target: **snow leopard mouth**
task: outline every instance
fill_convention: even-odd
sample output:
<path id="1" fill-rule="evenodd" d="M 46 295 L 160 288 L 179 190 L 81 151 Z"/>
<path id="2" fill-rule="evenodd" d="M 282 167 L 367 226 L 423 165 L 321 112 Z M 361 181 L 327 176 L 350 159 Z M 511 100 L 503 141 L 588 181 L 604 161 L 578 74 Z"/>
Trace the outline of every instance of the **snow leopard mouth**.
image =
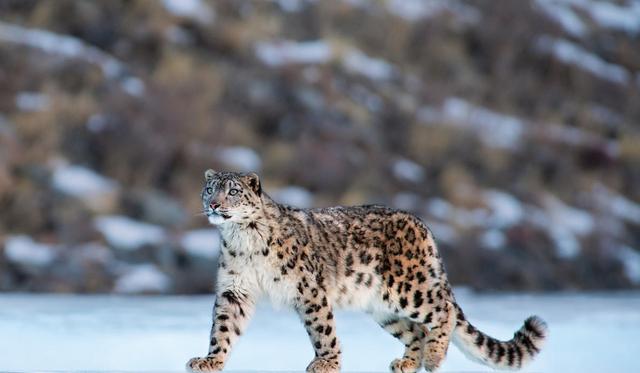
<path id="1" fill-rule="evenodd" d="M 231 218 L 231 216 L 226 214 L 222 212 L 213 210 L 207 215 L 210 217 L 221 217 L 226 220 Z"/>

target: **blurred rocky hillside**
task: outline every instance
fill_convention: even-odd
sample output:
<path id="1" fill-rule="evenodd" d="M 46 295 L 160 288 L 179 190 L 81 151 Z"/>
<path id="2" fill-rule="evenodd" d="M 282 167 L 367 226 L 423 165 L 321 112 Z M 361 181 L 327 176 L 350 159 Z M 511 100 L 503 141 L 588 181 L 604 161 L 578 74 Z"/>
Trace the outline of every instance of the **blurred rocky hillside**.
<path id="1" fill-rule="evenodd" d="M 482 290 L 626 289 L 640 287 L 640 1 L 560 0 L 391 0 L 368 1 L 256 0 L 71 1 L 0 0 L 0 291 L 163 293 L 211 292 L 217 253 L 217 232 L 199 215 L 202 174 L 205 168 L 259 172 L 266 191 L 280 201 L 303 207 L 381 203 L 413 212 L 424 219 L 436 234 L 453 283 Z"/>

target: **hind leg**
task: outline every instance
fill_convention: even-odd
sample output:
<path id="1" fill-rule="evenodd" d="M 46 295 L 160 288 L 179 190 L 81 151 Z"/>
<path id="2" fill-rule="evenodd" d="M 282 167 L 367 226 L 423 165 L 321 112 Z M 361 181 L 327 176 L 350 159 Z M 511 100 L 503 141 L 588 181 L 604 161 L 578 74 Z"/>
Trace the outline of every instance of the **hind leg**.
<path id="1" fill-rule="evenodd" d="M 374 318 L 381 327 L 399 340 L 405 344 L 405 352 L 403 357 L 392 361 L 390 365 L 390 370 L 394 373 L 413 373 L 419 370 L 421 366 L 422 356 L 422 347 L 424 343 L 425 334 L 421 325 L 405 318 L 401 318 L 396 315 L 390 314 L 374 314 Z"/>
<path id="2" fill-rule="evenodd" d="M 436 371 L 440 366 L 446 356 L 452 332 L 456 324 L 456 313 L 453 304 L 446 300 L 442 306 L 436 306 L 428 313 L 424 320 L 426 325 L 429 329 L 423 348 L 423 364 L 426 370 L 430 372 Z"/>

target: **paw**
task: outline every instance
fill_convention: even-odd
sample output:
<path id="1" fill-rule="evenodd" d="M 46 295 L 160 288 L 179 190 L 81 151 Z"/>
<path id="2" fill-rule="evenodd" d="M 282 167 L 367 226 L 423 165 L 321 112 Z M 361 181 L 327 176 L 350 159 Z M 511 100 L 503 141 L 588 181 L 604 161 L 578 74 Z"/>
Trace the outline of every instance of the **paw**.
<path id="1" fill-rule="evenodd" d="M 405 357 L 404 358 L 396 359 L 392 361 L 390 365 L 390 369 L 392 373 L 413 373 L 417 372 L 420 368 L 420 364 L 417 360 Z"/>
<path id="2" fill-rule="evenodd" d="M 316 358 L 310 363 L 306 369 L 306 373 L 340 373 L 340 362 L 336 359 L 332 359 L 332 360 L 320 358 Z"/>
<path id="3" fill-rule="evenodd" d="M 187 371 L 194 372 L 218 372 L 222 370 L 224 363 L 216 358 L 208 357 L 203 358 L 193 358 L 188 361 L 186 365 Z"/>

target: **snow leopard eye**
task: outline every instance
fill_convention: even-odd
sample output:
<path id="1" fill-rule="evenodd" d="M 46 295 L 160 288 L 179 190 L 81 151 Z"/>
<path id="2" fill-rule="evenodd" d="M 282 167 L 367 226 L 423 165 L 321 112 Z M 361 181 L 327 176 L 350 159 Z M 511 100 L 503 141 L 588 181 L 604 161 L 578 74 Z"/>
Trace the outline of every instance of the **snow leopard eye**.
<path id="1" fill-rule="evenodd" d="M 238 194 L 239 191 L 236 189 L 232 189 L 229 191 L 229 195 L 234 196 L 237 194 Z"/>
<path id="2" fill-rule="evenodd" d="M 206 189 L 206 193 L 208 194 L 212 194 L 213 191 L 211 187 L 207 187 Z"/>

